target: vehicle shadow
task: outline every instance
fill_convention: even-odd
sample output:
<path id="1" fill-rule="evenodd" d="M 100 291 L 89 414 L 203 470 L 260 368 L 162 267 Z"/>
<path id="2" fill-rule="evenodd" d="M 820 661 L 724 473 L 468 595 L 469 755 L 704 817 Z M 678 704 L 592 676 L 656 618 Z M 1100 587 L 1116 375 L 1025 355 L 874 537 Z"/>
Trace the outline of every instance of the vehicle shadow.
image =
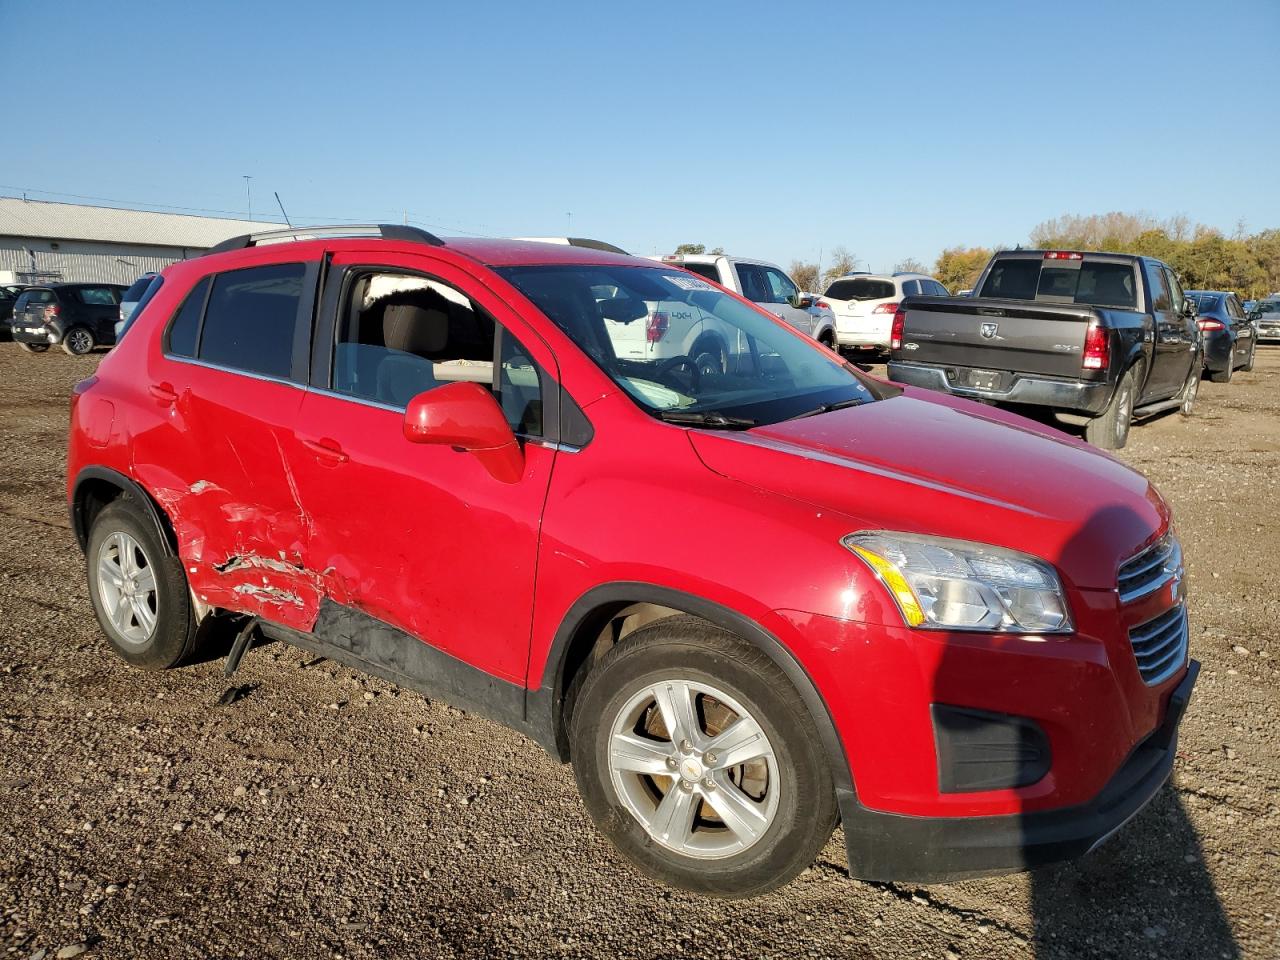
<path id="1" fill-rule="evenodd" d="M 1049 645 L 1069 642 L 1049 636 L 1032 640 L 1010 637 L 1001 650 L 1028 655 L 1021 671 L 1039 670 L 1036 682 L 990 680 L 993 686 L 974 692 L 974 676 L 1000 677 L 998 672 L 974 668 L 990 656 L 951 642 L 945 645 L 933 676 L 933 702 L 983 710 L 1000 703 L 1005 711 L 1031 717 L 1048 736 L 1049 769 L 1060 783 L 1069 783 L 1073 769 L 1087 769 L 1094 750 L 1104 753 L 1114 730 L 1129 723 L 1131 709 L 1136 732 L 1128 760 L 1109 762 L 1103 792 L 1079 806 L 1092 820 L 1082 832 L 1075 817 L 1065 830 L 1061 818 L 1050 823 L 1034 799 L 1042 768 L 1025 776 L 1036 781 L 1011 792 L 1020 811 L 1006 842 L 1015 845 L 1009 860 L 1036 867 L 1029 873 L 1034 955 L 1042 960 L 1092 957 L 1237 958 L 1242 955 L 1214 886 L 1196 830 L 1178 794 L 1177 740 L 1163 750 L 1160 738 L 1172 691 L 1163 691 L 1157 715 L 1130 705 L 1143 697 L 1127 640 L 1109 643 L 1096 659 L 1062 661 Z M 1092 559 L 1107 552 L 1107 544 L 1143 542 L 1154 518 L 1144 510 L 1114 503 L 1095 512 L 1051 560 L 1065 578 L 1084 569 L 1097 578 Z M 1000 746 L 990 739 L 1010 736 L 996 733 L 970 744 L 969 753 L 949 752 L 954 762 L 984 764 L 993 754 L 1003 756 L 1008 770 L 1026 770 L 1042 752 L 1043 741 L 1024 733 Z M 1160 776 L 1154 750 L 1167 763 L 1169 750 L 1175 751 L 1172 773 L 1136 814 L 1131 812 Z M 1044 852 L 1072 836 L 1074 859 L 1054 863 Z M 1092 851 L 1080 855 L 1095 837 L 1123 822 L 1126 810 L 1132 818 Z M 1193 692 L 1181 727 L 1197 724 L 1197 698 Z M 1129 684 L 1124 705 L 1117 705 L 1111 683 Z M 968 690 L 973 702 L 957 701 Z M 1168 590 L 1170 606 L 1179 593 Z M 939 746 L 940 779 L 944 750 Z M 1050 683 L 1056 694 L 1046 698 Z"/>

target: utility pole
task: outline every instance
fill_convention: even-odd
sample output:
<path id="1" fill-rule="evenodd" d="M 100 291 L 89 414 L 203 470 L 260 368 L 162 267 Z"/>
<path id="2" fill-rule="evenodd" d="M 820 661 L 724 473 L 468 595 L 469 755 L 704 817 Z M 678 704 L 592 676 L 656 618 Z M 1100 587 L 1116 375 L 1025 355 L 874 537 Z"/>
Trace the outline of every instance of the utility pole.
<path id="1" fill-rule="evenodd" d="M 247 216 L 247 220 L 252 220 L 252 207 L 250 181 L 254 178 L 249 175 L 244 175 L 243 178 L 245 182 L 247 206 L 248 211 Z"/>

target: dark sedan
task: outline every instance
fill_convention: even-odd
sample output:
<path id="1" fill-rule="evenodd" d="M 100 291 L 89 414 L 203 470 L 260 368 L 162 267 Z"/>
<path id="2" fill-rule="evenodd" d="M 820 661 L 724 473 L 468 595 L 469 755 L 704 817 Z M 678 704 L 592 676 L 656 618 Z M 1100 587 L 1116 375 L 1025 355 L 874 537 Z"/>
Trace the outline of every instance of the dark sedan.
<path id="1" fill-rule="evenodd" d="M 1197 303 L 1197 323 L 1203 335 L 1206 369 L 1212 381 L 1222 383 L 1230 382 L 1235 369 L 1252 370 L 1256 345 L 1254 324 L 1248 317 L 1242 303 L 1235 293 L 1224 291 L 1209 291 L 1187 290 L 1185 294 Z"/>

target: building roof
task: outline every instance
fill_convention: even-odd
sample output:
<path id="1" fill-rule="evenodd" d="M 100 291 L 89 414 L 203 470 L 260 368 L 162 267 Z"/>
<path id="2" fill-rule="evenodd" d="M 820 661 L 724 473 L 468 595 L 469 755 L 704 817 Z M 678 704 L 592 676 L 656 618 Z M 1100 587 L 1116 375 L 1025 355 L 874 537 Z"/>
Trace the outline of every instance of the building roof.
<path id="1" fill-rule="evenodd" d="M 283 224 L 40 201 L 0 197 L 0 236 L 43 238 L 53 240 L 78 240 L 205 249 L 238 234 L 281 228 Z"/>

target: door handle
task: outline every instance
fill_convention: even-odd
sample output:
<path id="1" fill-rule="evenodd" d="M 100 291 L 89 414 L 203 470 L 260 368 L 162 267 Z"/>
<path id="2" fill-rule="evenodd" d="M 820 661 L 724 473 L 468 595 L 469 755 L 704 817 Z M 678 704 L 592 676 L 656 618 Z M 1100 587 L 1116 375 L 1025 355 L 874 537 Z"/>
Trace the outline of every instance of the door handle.
<path id="1" fill-rule="evenodd" d="M 151 395 L 156 399 L 167 405 L 173 404 L 178 398 L 177 392 L 173 388 L 168 382 L 163 382 L 158 384 L 151 384 L 148 388 Z"/>
<path id="2" fill-rule="evenodd" d="M 349 459 L 337 442 L 329 438 L 322 438 L 318 441 L 305 438 L 300 438 L 301 444 L 320 457 L 339 463 L 345 462 Z"/>

